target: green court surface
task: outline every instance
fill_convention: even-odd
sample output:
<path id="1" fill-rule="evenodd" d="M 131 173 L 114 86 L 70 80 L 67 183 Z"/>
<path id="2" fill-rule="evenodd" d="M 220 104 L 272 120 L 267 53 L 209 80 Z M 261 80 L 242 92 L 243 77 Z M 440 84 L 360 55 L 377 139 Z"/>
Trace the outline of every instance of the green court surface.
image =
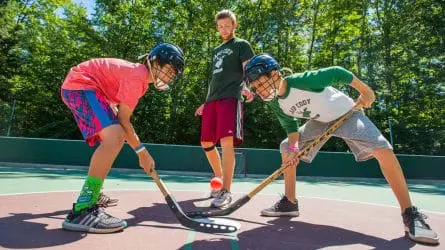
<path id="1" fill-rule="evenodd" d="M 39 193 L 69 191 L 79 191 L 87 172 L 87 168 L 65 168 L 61 166 L 44 166 L 4 163 L 0 163 L 0 195 L 9 195 L 29 193 Z M 359 203 L 366 203 L 383 206 L 398 206 L 389 186 L 384 179 L 343 179 L 302 177 L 297 179 L 297 196 Z M 413 203 L 424 211 L 439 213 L 445 213 L 445 181 L 430 181 L 410 180 L 408 182 L 411 196 Z M 158 190 L 154 182 L 141 170 L 130 170 L 112 169 L 104 185 L 104 190 Z M 210 175 L 179 172 L 174 173 L 164 172 L 160 168 L 161 177 L 172 192 L 179 191 L 196 191 L 201 192 L 209 189 Z M 248 193 L 267 176 L 259 176 L 255 178 L 235 178 L 232 188 L 232 193 Z M 284 192 L 283 180 L 276 180 L 264 189 L 260 194 L 278 196 Z"/>

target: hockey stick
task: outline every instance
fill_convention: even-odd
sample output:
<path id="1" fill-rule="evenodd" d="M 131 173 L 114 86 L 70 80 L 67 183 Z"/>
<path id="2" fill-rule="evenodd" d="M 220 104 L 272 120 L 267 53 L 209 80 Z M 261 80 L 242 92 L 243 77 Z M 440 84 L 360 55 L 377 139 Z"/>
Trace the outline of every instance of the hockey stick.
<path id="1" fill-rule="evenodd" d="M 200 217 L 202 218 L 220 216 L 225 216 L 230 214 L 237 210 L 244 205 L 254 196 L 270 183 L 280 176 L 289 166 L 286 165 L 281 167 L 264 180 L 254 189 L 250 192 L 223 209 L 218 210 L 202 211 L 191 211 L 186 213 L 189 217 L 196 218 Z M 352 109 L 332 124 L 324 133 L 320 135 L 297 154 L 299 159 L 304 156 L 308 154 L 309 151 L 331 135 L 347 120 L 352 116 L 353 112 L 361 108 L 361 104 L 358 104 Z"/>
<path id="2" fill-rule="evenodd" d="M 150 174 L 162 193 L 170 209 L 175 215 L 179 222 L 185 227 L 198 231 L 208 233 L 222 233 L 222 234 L 235 232 L 240 229 L 240 224 L 234 221 L 226 219 L 218 218 L 207 218 L 193 219 L 187 216 L 183 211 L 177 202 L 174 198 L 170 193 L 165 185 L 161 179 L 158 175 L 155 169 L 152 169 Z"/>

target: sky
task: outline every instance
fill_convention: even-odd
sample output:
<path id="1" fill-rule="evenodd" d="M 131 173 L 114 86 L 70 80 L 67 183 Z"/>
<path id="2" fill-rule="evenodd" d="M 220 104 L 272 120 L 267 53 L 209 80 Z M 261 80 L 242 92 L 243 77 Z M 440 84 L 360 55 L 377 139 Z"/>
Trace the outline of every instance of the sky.
<path id="1" fill-rule="evenodd" d="M 91 18 L 93 13 L 94 13 L 95 0 L 74 0 L 72 1 L 83 6 L 87 11 L 88 17 Z"/>

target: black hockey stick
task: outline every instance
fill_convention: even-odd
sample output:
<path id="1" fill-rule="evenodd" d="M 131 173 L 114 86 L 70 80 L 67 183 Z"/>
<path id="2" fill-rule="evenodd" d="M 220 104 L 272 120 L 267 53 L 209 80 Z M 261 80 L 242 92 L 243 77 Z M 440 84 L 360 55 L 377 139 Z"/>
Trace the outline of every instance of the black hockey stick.
<path id="1" fill-rule="evenodd" d="M 170 193 L 167 188 L 154 169 L 150 173 L 151 177 L 153 178 L 163 195 L 168 205 L 171 210 L 175 215 L 179 222 L 185 227 L 198 231 L 208 233 L 219 233 L 223 234 L 236 232 L 240 228 L 240 224 L 234 221 L 226 219 L 218 218 L 207 218 L 193 219 L 186 215 L 172 195 Z"/>

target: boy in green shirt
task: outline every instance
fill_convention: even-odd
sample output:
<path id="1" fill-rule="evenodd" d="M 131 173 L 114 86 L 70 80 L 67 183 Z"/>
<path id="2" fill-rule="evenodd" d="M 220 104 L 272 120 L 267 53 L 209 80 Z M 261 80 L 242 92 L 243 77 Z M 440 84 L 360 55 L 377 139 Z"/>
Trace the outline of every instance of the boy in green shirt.
<path id="1" fill-rule="evenodd" d="M 350 72 L 340 67 L 333 67 L 291 75 L 287 77 L 283 77 L 280 72 L 280 67 L 277 61 L 266 53 L 252 58 L 245 68 L 245 80 L 249 87 L 257 93 L 274 111 L 280 123 L 289 136 L 280 144 L 280 151 L 282 155 L 282 165 L 289 166 L 284 173 L 285 187 L 285 196 L 273 206 L 260 212 L 264 216 L 299 216 L 298 204 L 295 193 L 296 175 L 296 167 L 299 163 L 298 151 L 321 134 L 336 120 L 352 109 L 357 103 L 368 109 L 375 100 L 374 92 L 370 87 L 358 79 Z M 425 216 L 412 205 L 404 175 L 390 144 L 375 125 L 366 117 L 362 110 L 358 110 L 332 135 L 342 138 L 348 145 L 355 157 L 356 161 L 363 161 L 375 157 L 379 164 L 383 174 L 390 185 L 399 203 L 406 231 L 411 239 L 417 242 L 432 244 L 439 244 L 438 236 L 425 221 Z M 334 83 L 348 84 L 359 92 L 360 96 L 356 102 L 337 89 L 331 87 Z M 309 163 L 327 140 L 326 139 L 308 153 L 302 160 Z M 309 121 L 299 128 L 296 118 L 309 119 Z"/>

